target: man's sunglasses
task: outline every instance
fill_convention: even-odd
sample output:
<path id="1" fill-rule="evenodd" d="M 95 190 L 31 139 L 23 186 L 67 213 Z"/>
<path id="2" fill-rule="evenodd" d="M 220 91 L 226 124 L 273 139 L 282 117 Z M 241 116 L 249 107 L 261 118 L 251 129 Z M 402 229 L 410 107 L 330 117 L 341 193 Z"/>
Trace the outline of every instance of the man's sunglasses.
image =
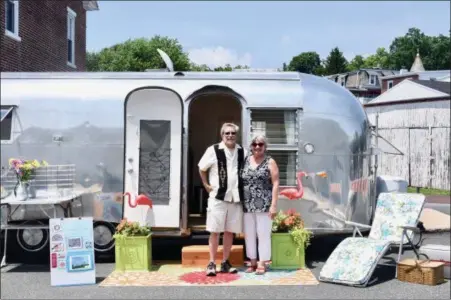
<path id="1" fill-rule="evenodd" d="M 228 135 L 226 136 L 231 135 L 236 135 L 236 132 L 224 132 L 224 135 Z"/>
<path id="2" fill-rule="evenodd" d="M 255 147 L 257 146 L 262 147 L 266 144 L 263 143 L 252 143 L 252 146 Z"/>

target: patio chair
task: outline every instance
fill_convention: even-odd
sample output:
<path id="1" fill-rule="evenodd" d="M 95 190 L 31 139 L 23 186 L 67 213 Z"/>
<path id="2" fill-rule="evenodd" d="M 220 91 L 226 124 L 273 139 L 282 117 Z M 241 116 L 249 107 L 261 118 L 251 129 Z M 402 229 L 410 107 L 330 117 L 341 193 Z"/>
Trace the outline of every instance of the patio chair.
<path id="1" fill-rule="evenodd" d="M 336 247 L 327 260 L 320 273 L 319 280 L 323 282 L 329 282 L 355 286 L 365 287 L 368 283 L 380 259 L 394 246 L 399 247 L 399 251 L 396 262 L 399 262 L 403 252 L 404 238 L 407 238 L 407 242 L 411 245 L 418 259 L 419 255 L 412 242 L 414 233 L 419 232 L 417 226 L 425 201 L 425 196 L 421 194 L 401 193 L 381 193 L 378 198 L 375 215 L 372 226 L 346 221 L 346 224 L 354 227 L 353 236 L 345 239 Z M 368 238 L 363 237 L 358 227 L 371 229 Z M 361 237 L 356 237 L 357 232 Z M 394 275 L 397 277 L 396 270 Z"/>

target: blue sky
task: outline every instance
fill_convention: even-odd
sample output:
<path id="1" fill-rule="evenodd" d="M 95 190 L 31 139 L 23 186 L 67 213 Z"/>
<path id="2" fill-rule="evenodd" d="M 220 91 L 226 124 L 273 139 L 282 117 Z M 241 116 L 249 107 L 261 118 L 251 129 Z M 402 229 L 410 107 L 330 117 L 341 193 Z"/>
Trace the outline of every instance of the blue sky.
<path id="1" fill-rule="evenodd" d="M 325 2 L 280 1 L 224 2 L 214 1 L 184 2 L 168 1 L 164 2 L 150 1 L 99 1 L 100 11 L 88 12 L 87 23 L 87 50 L 98 50 L 126 40 L 130 38 L 149 37 L 159 34 L 177 38 L 195 63 L 203 63 L 213 66 L 229 64 L 247 64 L 254 68 L 278 68 L 285 62 L 289 62 L 293 56 L 305 51 L 316 51 L 324 59 L 333 47 L 338 46 L 349 60 L 357 54 L 368 55 L 374 53 L 378 47 L 388 47 L 395 37 L 404 35 L 410 27 L 417 27 L 427 35 L 449 34 L 450 26 L 450 3 L 446 1 L 417 1 Z"/>

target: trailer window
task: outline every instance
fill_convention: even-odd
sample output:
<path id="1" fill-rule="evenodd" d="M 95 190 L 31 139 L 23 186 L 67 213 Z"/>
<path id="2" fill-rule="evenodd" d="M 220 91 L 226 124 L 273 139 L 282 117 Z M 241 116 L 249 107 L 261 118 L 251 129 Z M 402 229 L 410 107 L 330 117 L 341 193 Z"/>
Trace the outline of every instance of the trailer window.
<path id="1" fill-rule="evenodd" d="M 1 126 L 0 124 L 1 130 L 1 140 L 9 140 L 11 139 L 12 125 L 13 107 L 9 106 L 1 106 Z"/>
<path id="2" fill-rule="evenodd" d="M 260 134 L 266 136 L 268 143 L 268 153 L 277 163 L 279 168 L 280 186 L 296 186 L 296 176 L 298 149 L 298 129 L 297 110 L 260 110 L 256 109 L 251 111 L 251 140 L 253 136 Z"/>
<path id="3" fill-rule="evenodd" d="M 297 133 L 296 110 L 253 110 L 251 116 L 251 125 L 253 134 L 262 134 L 266 136 L 269 144 L 286 145 L 297 145 Z"/>

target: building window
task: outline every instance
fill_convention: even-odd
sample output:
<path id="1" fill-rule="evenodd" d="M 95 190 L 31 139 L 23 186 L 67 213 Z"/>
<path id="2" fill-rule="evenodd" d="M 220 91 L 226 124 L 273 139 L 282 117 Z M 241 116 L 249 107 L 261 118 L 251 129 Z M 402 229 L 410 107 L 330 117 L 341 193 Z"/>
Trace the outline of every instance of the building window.
<path id="1" fill-rule="evenodd" d="M 387 89 L 391 89 L 393 86 L 393 81 L 391 80 L 387 82 Z"/>
<path id="2" fill-rule="evenodd" d="M 376 75 L 370 75 L 369 80 L 369 84 L 372 85 L 376 85 Z"/>
<path id="3" fill-rule="evenodd" d="M 255 135 L 262 134 L 266 136 L 268 144 L 267 150 L 269 155 L 275 159 L 279 168 L 280 186 L 296 186 L 296 177 L 298 150 L 298 125 L 297 110 L 272 110 L 256 109 L 251 111 L 251 134 L 250 141 Z"/>
<path id="4" fill-rule="evenodd" d="M 5 3 L 5 34 L 19 41 L 20 41 L 19 32 L 19 1 L 17 0 L 6 0 Z"/>
<path id="5" fill-rule="evenodd" d="M 75 67 L 75 25 L 76 13 L 68 7 L 67 10 L 67 61 L 69 66 Z"/>
<path id="6" fill-rule="evenodd" d="M 1 128 L 1 141 L 7 141 L 11 140 L 12 130 L 12 124 L 13 112 L 14 106 L 3 106 L 2 104 L 1 109 L 1 124 L 0 122 Z"/>

